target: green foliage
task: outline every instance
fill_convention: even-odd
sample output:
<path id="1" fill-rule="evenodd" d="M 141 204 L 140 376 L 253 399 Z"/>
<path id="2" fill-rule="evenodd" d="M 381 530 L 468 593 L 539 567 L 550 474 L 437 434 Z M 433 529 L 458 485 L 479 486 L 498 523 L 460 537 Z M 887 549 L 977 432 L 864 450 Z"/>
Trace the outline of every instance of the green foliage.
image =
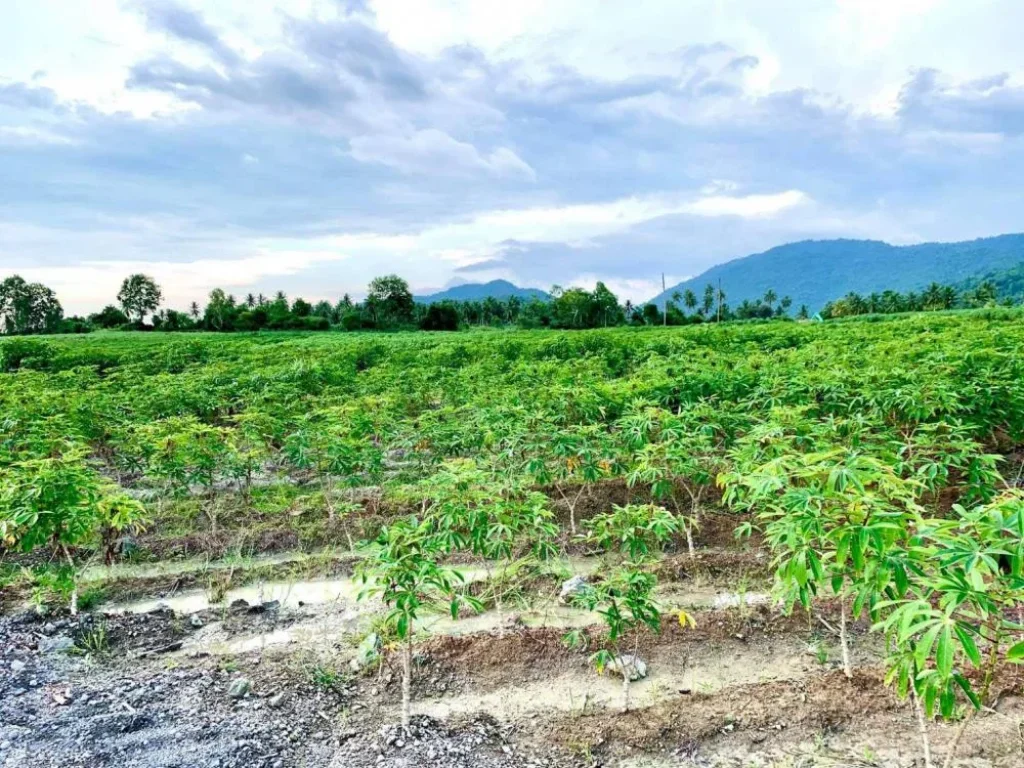
<path id="1" fill-rule="evenodd" d="M 156 310 L 162 300 L 162 291 L 151 277 L 141 274 L 134 274 L 125 278 L 117 295 L 117 299 L 126 315 L 141 324 L 146 315 Z"/>
<path id="2" fill-rule="evenodd" d="M 0 334 L 10 335 L 15 334 L 53 333 L 58 331 L 63 315 L 63 310 L 54 292 L 45 286 L 37 283 L 28 283 L 18 275 L 13 275 L 0 282 Z"/>

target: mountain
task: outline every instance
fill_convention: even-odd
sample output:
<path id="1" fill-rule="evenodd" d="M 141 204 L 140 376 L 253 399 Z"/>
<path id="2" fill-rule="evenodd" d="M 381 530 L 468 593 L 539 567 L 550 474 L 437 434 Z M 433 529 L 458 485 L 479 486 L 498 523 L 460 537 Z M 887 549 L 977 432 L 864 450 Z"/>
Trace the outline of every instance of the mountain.
<path id="1" fill-rule="evenodd" d="M 754 300 L 761 297 L 771 287 L 779 297 L 792 297 L 794 310 L 804 303 L 813 311 L 851 291 L 866 294 L 891 289 L 903 291 L 920 289 L 931 282 L 958 283 L 980 274 L 1008 270 L 1024 262 L 1024 234 L 1009 234 L 1000 236 L 955 243 L 929 243 L 907 246 L 894 246 L 883 242 L 847 239 L 797 242 L 779 246 L 764 252 L 723 263 L 669 289 L 650 300 L 659 306 L 676 291 L 691 289 L 701 298 L 705 285 L 721 283 L 728 304 L 734 307 L 745 299 Z"/>
<path id="2" fill-rule="evenodd" d="M 521 288 L 505 280 L 495 280 L 487 283 L 470 283 L 454 286 L 443 291 L 428 295 L 415 297 L 415 302 L 429 304 L 445 300 L 466 301 L 476 301 L 491 297 L 498 299 L 506 299 L 512 296 L 516 296 L 526 301 L 533 299 L 550 300 L 550 295 L 538 289 L 528 288 Z"/>
<path id="3" fill-rule="evenodd" d="M 1024 297 L 1024 259 L 1022 262 L 1008 269 L 983 272 L 962 281 L 955 286 L 960 293 L 975 290 L 982 282 L 990 282 L 996 287 L 996 294 L 999 300 L 1011 299 L 1019 303 Z"/>

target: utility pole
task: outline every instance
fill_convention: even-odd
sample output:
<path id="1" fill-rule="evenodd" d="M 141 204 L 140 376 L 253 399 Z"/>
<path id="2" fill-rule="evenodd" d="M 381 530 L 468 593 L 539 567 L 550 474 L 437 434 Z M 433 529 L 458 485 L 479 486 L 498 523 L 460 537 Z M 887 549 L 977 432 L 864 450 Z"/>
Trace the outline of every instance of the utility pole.
<path id="1" fill-rule="evenodd" d="M 666 291 L 665 276 L 664 271 L 661 276 L 661 280 L 663 289 L 664 301 L 664 310 L 663 325 L 667 327 L 667 314 L 668 296 Z"/>

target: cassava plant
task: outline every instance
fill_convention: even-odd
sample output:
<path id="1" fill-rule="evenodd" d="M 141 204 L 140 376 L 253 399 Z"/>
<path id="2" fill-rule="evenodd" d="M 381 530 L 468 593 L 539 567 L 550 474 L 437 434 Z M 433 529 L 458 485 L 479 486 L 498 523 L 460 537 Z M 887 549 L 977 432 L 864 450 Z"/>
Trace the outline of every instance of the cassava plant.
<path id="1" fill-rule="evenodd" d="M 944 759 L 945 768 L 953 766 L 958 746 L 975 713 L 988 706 L 1003 665 L 1024 662 L 1024 627 L 1020 619 L 1020 606 L 1024 598 L 1024 493 L 1010 490 L 988 504 L 969 509 L 955 504 L 949 518 L 919 520 L 911 554 L 916 566 L 906 597 L 887 604 L 888 614 L 876 627 L 889 637 L 888 681 L 902 696 L 910 695 L 926 717 L 954 718 L 961 700 L 968 706 Z M 922 716 L 920 727 L 925 754 L 930 758 L 926 725 Z"/>
<path id="2" fill-rule="evenodd" d="M 416 624 L 423 612 L 437 602 L 447 602 L 452 619 L 457 618 L 461 605 L 467 605 L 479 611 L 479 602 L 456 589 L 464 579 L 458 571 L 444 568 L 438 563 L 444 551 L 431 522 L 409 517 L 382 528 L 366 559 L 359 563 L 357 574 L 362 583 L 370 585 L 358 597 L 378 596 L 387 608 L 384 624 L 401 643 L 402 669 L 401 725 L 407 730 L 410 724 L 412 663 Z"/>

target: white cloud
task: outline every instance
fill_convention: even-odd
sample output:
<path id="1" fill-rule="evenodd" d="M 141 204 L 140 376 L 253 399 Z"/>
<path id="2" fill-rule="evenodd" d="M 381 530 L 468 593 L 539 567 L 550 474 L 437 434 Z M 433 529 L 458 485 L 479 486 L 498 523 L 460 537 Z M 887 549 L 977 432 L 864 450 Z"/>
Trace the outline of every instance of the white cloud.
<path id="1" fill-rule="evenodd" d="M 297 274 L 320 262 L 337 260 L 344 257 L 333 251 L 306 251 L 264 253 L 240 259 L 203 259 L 187 262 L 149 261 L 87 261 L 75 266 L 29 267 L 14 270 L 27 280 L 44 283 L 56 291 L 68 312 L 85 312 L 113 302 L 121 282 L 126 275 L 140 272 L 152 276 L 163 290 L 165 306 L 184 308 L 192 301 L 201 301 L 216 286 L 229 292 L 248 288 L 263 278 Z"/>
<path id="2" fill-rule="evenodd" d="M 471 144 L 459 141 L 442 131 L 435 129 L 424 129 L 405 136 L 387 135 L 366 135 L 353 137 L 350 141 L 352 157 L 360 162 L 383 164 L 411 174 L 460 175 L 484 173 L 497 177 L 535 179 L 536 175 L 533 169 L 514 152 L 506 147 L 501 147 L 488 154 L 482 153 Z"/>
<path id="3" fill-rule="evenodd" d="M 768 218 L 808 201 L 798 190 L 775 194 L 740 196 L 715 195 L 682 200 L 665 197 L 633 197 L 602 203 L 490 211 L 476 215 L 463 223 L 430 227 L 407 235 L 345 234 L 307 238 L 260 238 L 234 243 L 235 249 L 253 254 L 234 258 L 200 258 L 186 261 L 86 259 L 74 266 L 45 266 L 14 262 L 11 269 L 29 280 L 42 282 L 55 289 L 69 312 L 88 312 L 112 301 L 124 276 L 138 271 L 151 275 L 164 289 L 166 306 L 181 307 L 203 299 L 215 287 L 237 292 L 246 291 L 264 279 L 297 275 L 319 265 L 345 261 L 347 290 L 356 294 L 370 277 L 382 271 L 399 271 L 417 287 L 436 284 L 439 276 L 450 275 L 451 270 L 501 254 L 506 241 L 563 243 L 568 247 L 585 247 L 590 240 L 623 232 L 663 216 L 685 214 L 702 217 Z M 608 279 L 624 296 L 638 300 L 654 285 L 645 280 Z M 30 234 L 38 243 L 46 238 L 48 231 L 32 229 Z M 579 279 L 590 284 L 600 278 L 595 275 L 581 275 Z"/>

